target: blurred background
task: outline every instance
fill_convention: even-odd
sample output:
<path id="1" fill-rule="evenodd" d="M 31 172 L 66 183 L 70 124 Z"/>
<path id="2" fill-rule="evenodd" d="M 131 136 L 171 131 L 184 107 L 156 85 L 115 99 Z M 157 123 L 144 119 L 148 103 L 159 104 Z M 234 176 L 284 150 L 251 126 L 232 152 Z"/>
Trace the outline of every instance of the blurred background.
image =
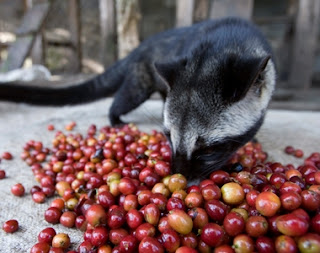
<path id="1" fill-rule="evenodd" d="M 320 59 L 319 34 L 320 0 L 89 0 L 0 0 L 0 73 L 8 73 L 13 70 L 40 64 L 44 66 L 51 72 L 52 76 L 41 84 L 58 84 L 74 83 L 102 72 L 116 60 L 125 56 L 145 39 L 153 34 L 170 28 L 189 25 L 210 18 L 218 18 L 226 16 L 240 16 L 250 20 L 259 26 L 270 42 L 275 54 L 278 71 L 278 80 L 277 89 L 271 104 L 272 108 L 300 110 L 320 110 Z"/>

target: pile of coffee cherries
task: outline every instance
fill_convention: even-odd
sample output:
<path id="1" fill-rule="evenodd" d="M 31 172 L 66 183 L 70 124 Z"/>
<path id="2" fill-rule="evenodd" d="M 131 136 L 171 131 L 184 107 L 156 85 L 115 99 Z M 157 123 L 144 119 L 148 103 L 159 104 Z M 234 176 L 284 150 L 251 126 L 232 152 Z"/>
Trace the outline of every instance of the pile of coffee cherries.
<path id="1" fill-rule="evenodd" d="M 250 142 L 236 152 L 224 170 L 214 171 L 198 185 L 190 185 L 182 174 L 170 175 L 170 164 L 171 154 L 170 145 L 162 133 L 154 131 L 150 134 L 139 131 L 136 126 L 129 124 L 121 128 L 103 127 L 98 131 L 95 125 L 90 126 L 85 137 L 79 133 L 58 131 L 53 139 L 51 148 L 46 148 L 38 141 L 29 141 L 24 147 L 21 157 L 31 168 L 36 180 L 41 185 L 35 185 L 30 191 L 35 202 L 42 203 L 49 197 L 51 204 L 44 214 L 44 218 L 50 225 L 39 234 L 38 241 L 30 252 L 79 252 L 83 253 L 130 252 L 153 253 L 170 252 L 185 253 L 189 252 L 242 253 L 259 252 L 263 253 L 284 252 L 320 253 L 320 153 L 315 152 L 301 162 L 301 166 L 296 168 L 291 164 L 283 164 L 276 162 L 267 162 L 267 156 L 259 143 Z M 57 234 L 52 224 L 58 223 L 66 227 L 83 231 L 83 242 L 78 242 L 76 250 L 69 249 L 70 239 L 68 235 L 63 233 Z M 73 130 L 74 125 L 66 130 Z"/>

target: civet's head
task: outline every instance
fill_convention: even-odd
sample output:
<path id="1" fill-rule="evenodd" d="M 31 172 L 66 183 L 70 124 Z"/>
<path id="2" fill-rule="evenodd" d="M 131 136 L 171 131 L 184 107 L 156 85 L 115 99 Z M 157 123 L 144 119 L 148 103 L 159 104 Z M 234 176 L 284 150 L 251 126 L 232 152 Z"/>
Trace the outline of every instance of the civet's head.
<path id="1" fill-rule="evenodd" d="M 164 107 L 164 131 L 171 143 L 173 155 L 173 173 L 183 173 L 190 181 L 203 178 L 213 171 L 220 168 L 237 149 L 253 138 L 263 121 L 264 116 L 275 85 L 275 68 L 270 55 L 263 53 L 259 55 L 244 57 L 232 52 L 222 57 L 203 55 L 196 57 L 191 61 L 187 59 L 179 59 L 169 63 L 155 64 L 156 69 L 168 85 L 168 92 Z"/>

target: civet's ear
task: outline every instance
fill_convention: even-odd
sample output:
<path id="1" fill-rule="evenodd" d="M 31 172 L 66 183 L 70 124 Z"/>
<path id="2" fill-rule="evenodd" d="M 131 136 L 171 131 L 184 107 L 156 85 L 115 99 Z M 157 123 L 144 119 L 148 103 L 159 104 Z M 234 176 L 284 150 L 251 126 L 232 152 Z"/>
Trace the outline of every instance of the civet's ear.
<path id="1" fill-rule="evenodd" d="M 170 90 L 171 89 L 175 82 L 177 76 L 180 72 L 184 70 L 187 63 L 187 60 L 183 58 L 182 59 L 178 59 L 170 62 L 161 63 L 155 62 L 154 65 L 155 69 L 157 72 L 165 82 L 168 86 Z"/>
<path id="2" fill-rule="evenodd" d="M 271 57 L 272 56 L 268 55 L 263 57 L 247 58 L 242 58 L 230 57 L 225 63 L 223 67 L 224 69 L 224 76 L 223 80 L 224 82 L 222 91 L 222 95 L 225 100 L 229 102 L 235 102 L 241 100 L 246 94 L 252 85 L 254 85 L 258 77 L 265 69 Z"/>

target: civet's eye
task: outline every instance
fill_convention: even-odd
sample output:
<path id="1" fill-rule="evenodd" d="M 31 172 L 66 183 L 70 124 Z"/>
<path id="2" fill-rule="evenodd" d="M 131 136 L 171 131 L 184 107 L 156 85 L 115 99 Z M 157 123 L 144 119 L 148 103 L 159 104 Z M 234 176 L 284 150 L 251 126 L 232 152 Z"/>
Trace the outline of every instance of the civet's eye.
<path id="1" fill-rule="evenodd" d="M 165 128 L 164 130 L 163 128 L 163 133 L 164 133 L 168 140 L 170 140 L 170 135 L 171 137 L 170 130 Z"/>

